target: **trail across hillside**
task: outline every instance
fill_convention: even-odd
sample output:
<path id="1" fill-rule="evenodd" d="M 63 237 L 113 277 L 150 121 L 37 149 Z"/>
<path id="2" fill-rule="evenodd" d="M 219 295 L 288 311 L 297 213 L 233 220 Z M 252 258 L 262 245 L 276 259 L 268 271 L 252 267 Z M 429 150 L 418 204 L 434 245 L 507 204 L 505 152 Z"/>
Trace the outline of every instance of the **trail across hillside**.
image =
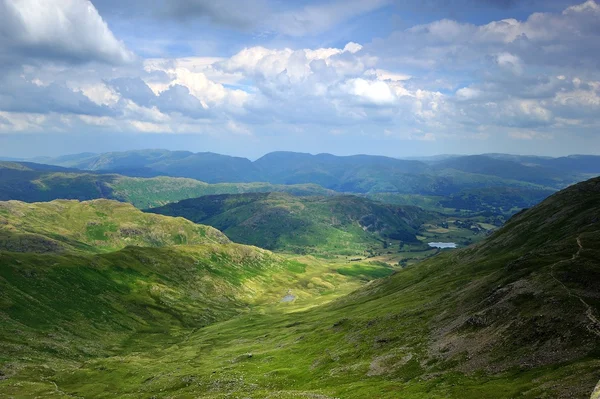
<path id="1" fill-rule="evenodd" d="M 571 259 L 567 260 L 564 260 L 554 263 L 551 268 L 551 277 L 563 287 L 569 296 L 576 298 L 585 306 L 586 310 L 585 315 L 592 324 L 587 326 L 588 330 L 600 338 L 600 322 L 594 314 L 594 310 L 585 300 L 578 295 L 574 293 L 561 281 L 554 275 L 555 266 L 561 263 L 575 260 L 579 257 L 581 252 L 584 248 L 581 242 L 581 236 L 577 236 L 576 241 L 578 246 L 578 250 L 573 254 Z"/>

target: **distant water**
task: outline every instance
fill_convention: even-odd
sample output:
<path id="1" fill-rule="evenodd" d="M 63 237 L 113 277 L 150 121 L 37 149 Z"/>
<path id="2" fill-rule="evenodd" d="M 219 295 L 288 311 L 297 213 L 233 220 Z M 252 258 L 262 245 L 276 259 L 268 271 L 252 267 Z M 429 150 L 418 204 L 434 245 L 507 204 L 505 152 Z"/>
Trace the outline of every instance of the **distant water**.
<path id="1" fill-rule="evenodd" d="M 448 242 L 431 242 L 427 244 L 430 245 L 428 246 L 435 248 L 439 248 L 443 249 L 448 248 L 457 248 L 457 244 L 456 243 Z"/>
<path id="2" fill-rule="evenodd" d="M 296 297 L 294 295 L 288 294 L 282 298 L 281 302 L 290 302 L 294 301 Z"/>

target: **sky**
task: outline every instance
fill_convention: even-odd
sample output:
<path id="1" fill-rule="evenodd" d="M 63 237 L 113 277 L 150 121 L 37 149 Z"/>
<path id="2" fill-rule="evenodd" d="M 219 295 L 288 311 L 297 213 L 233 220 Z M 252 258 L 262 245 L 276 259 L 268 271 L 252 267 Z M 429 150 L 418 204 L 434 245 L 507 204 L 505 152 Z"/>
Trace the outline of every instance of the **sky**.
<path id="1" fill-rule="evenodd" d="M 272 151 L 281 150 L 344 155 L 362 153 L 402 157 L 497 152 L 541 155 L 600 154 L 600 0 L 334 0 L 328 1 L 240 0 L 0 0 L 0 157 L 52 156 L 82 152 L 100 152 L 152 148 L 213 152 L 255 158 Z"/>

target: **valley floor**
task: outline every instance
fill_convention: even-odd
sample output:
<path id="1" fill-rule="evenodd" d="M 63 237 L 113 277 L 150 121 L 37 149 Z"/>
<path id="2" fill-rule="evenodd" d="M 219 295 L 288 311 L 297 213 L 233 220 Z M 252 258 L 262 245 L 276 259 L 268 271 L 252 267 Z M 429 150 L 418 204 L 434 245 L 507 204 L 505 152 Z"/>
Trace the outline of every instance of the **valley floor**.
<path id="1" fill-rule="evenodd" d="M 351 293 L 360 285 L 356 280 L 341 280 L 329 291 L 294 289 L 295 299 L 289 303 L 276 300 L 277 291 L 284 293 L 282 279 L 268 303 L 251 307 L 241 315 L 201 328 L 176 328 L 140 331 L 113 345 L 109 354 L 80 361 L 68 361 L 50 356 L 43 359 L 24 358 L 11 377 L 0 382 L 0 397 L 115 398 L 307 398 L 318 399 L 351 398 L 553 398 L 556 381 L 565 386 L 581 388 L 570 393 L 562 392 L 561 397 L 587 398 L 595 382 L 589 379 L 600 367 L 600 359 L 591 357 L 580 361 L 535 368 L 513 368 L 499 373 L 465 372 L 451 371 L 456 364 L 431 358 L 426 319 L 437 311 L 422 298 L 405 295 L 392 305 L 401 313 L 390 313 L 381 300 L 366 302 L 359 308 L 346 306 L 344 302 L 361 303 L 360 292 Z M 399 271 L 396 277 L 405 272 L 408 284 L 445 265 L 441 262 L 420 273 L 418 267 Z M 324 263 L 308 257 L 298 259 L 311 265 L 306 276 L 308 282 L 324 273 Z M 378 292 L 381 281 L 365 282 L 371 294 Z"/>

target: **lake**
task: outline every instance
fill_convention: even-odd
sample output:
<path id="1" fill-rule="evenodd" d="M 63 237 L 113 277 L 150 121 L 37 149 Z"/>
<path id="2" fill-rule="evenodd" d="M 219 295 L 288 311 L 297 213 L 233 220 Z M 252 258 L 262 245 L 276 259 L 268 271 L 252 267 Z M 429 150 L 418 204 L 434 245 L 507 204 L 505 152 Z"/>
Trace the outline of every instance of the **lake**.
<path id="1" fill-rule="evenodd" d="M 430 247 L 443 249 L 450 248 L 457 248 L 457 244 L 452 242 L 431 242 L 427 244 L 430 246 Z"/>

